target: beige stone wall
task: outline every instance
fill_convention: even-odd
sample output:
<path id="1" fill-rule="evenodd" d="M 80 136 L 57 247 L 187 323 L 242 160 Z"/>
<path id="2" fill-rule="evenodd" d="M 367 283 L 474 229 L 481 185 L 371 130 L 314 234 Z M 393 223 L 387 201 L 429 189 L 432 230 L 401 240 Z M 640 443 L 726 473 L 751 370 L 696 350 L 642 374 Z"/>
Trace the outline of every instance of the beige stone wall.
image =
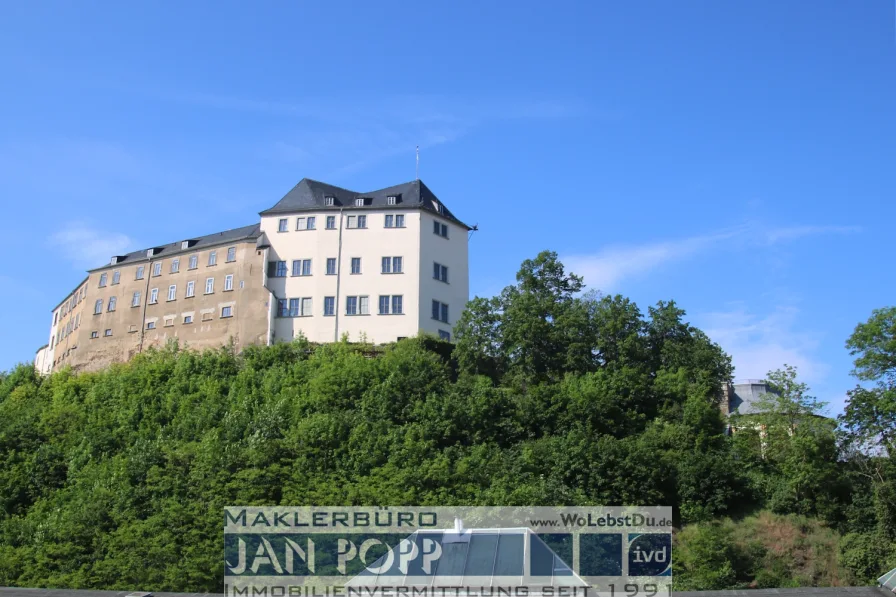
<path id="1" fill-rule="evenodd" d="M 268 337 L 268 317 L 269 293 L 264 287 L 264 250 L 257 250 L 254 239 L 196 250 L 188 249 L 181 252 L 125 265 L 113 265 L 90 272 L 87 282 L 87 299 L 82 302 L 83 313 L 77 340 L 79 347 L 67 364 L 78 370 L 97 370 L 116 362 L 125 361 L 152 346 L 164 346 L 169 339 L 177 339 L 183 346 L 200 350 L 225 345 L 232 339 L 238 351 L 249 344 L 266 344 Z M 228 247 L 236 247 L 236 258 L 231 263 L 226 260 Z M 198 255 L 197 267 L 191 269 L 188 264 L 192 255 Z M 212 293 L 206 293 L 206 280 L 214 278 Z M 179 259 L 179 270 L 172 273 L 171 266 L 174 257 Z M 232 274 L 232 290 L 225 290 L 225 279 Z M 188 282 L 194 282 L 193 297 L 187 297 Z M 107 273 L 107 284 L 103 287 L 98 286 L 103 273 Z M 209 266 L 209 253 L 216 252 L 216 263 Z M 115 310 L 109 311 L 110 297 L 116 297 Z M 96 301 L 102 301 L 101 313 L 94 314 Z M 144 266 L 143 279 L 136 278 L 139 266 Z M 119 271 L 119 283 L 112 284 L 114 271 Z M 161 263 L 160 275 L 154 275 L 155 263 Z M 169 299 L 169 288 L 175 286 L 173 301 Z M 157 290 L 157 301 L 151 302 L 153 289 Z M 139 292 L 139 300 L 134 302 L 134 292 Z M 230 311 L 229 317 L 225 312 L 226 306 Z"/>
<path id="2" fill-rule="evenodd" d="M 87 290 L 88 280 L 85 280 L 56 307 L 53 312 L 53 321 L 47 350 L 44 356 L 44 369 L 41 373 L 48 373 L 71 363 L 77 359 L 77 355 L 80 348 L 80 333 L 83 328 L 87 302 Z"/>

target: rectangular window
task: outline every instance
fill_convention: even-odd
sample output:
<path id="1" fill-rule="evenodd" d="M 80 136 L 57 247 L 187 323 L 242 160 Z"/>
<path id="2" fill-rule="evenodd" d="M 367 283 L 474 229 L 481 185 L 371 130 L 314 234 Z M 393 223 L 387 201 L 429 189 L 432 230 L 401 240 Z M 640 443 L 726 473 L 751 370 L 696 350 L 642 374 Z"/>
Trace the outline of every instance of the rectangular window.
<path id="1" fill-rule="evenodd" d="M 361 274 L 361 257 L 352 257 L 351 260 L 351 274 Z"/>
<path id="2" fill-rule="evenodd" d="M 347 216 L 346 219 L 346 228 L 350 229 L 356 227 L 356 223 L 355 220 L 356 216 Z"/>
<path id="3" fill-rule="evenodd" d="M 324 297 L 324 316 L 333 316 L 335 313 L 335 297 L 329 296 Z"/>
<path id="4" fill-rule="evenodd" d="M 366 228 L 367 218 L 366 214 L 359 216 L 347 216 L 346 221 L 346 227 L 350 229 L 362 229 Z"/>
<path id="5" fill-rule="evenodd" d="M 208 262 L 208 266 L 215 266 L 216 264 L 216 251 L 211 251 L 209 254 Z"/>
<path id="6" fill-rule="evenodd" d="M 388 196 L 387 199 L 387 205 L 396 205 L 397 203 L 397 197 L 395 196 Z"/>
<path id="7" fill-rule="evenodd" d="M 361 229 L 366 228 L 367 220 L 367 216 L 365 215 L 361 215 L 359 216 L 358 217 L 358 225 L 357 227 Z"/>
<path id="8" fill-rule="evenodd" d="M 402 214 L 397 214 L 395 217 L 395 227 L 398 228 L 404 228 L 405 226 L 405 216 Z"/>
<path id="9" fill-rule="evenodd" d="M 328 206 L 333 206 L 335 203 L 335 198 L 331 196 L 327 196 L 326 198 L 325 196 L 325 205 Z"/>
<path id="10" fill-rule="evenodd" d="M 301 316 L 306 317 L 312 316 L 312 299 L 309 297 L 301 299 Z"/>
<path id="11" fill-rule="evenodd" d="M 277 317 L 287 317 L 289 313 L 288 310 L 288 299 L 278 299 L 277 308 Z"/>
<path id="12" fill-rule="evenodd" d="M 439 329 L 441 330 L 438 330 L 439 338 L 446 341 L 450 341 L 451 339 L 451 334 L 447 331 L 443 330 Z"/>
<path id="13" fill-rule="evenodd" d="M 391 297 L 388 295 L 379 295 L 379 308 L 378 312 L 380 315 L 389 314 L 390 312 L 390 301 Z"/>
<path id="14" fill-rule="evenodd" d="M 358 306 L 359 314 L 364 315 L 369 315 L 369 298 L 366 296 L 358 296 Z"/>
<path id="15" fill-rule="evenodd" d="M 184 324 L 191 324 L 193 321 L 193 316 L 191 315 L 185 315 L 183 321 Z"/>
<path id="16" fill-rule="evenodd" d="M 236 247 L 230 247 L 227 249 L 226 260 L 228 262 L 234 262 L 236 259 Z"/>
<path id="17" fill-rule="evenodd" d="M 214 279 L 213 277 L 211 278 L 207 278 L 205 288 L 205 294 L 212 294 L 214 291 Z"/>
<path id="18" fill-rule="evenodd" d="M 116 271 L 113 271 L 112 281 L 112 285 L 116 285 L 119 284 L 120 280 L 120 271 L 118 270 L 114 270 Z"/>
<path id="19" fill-rule="evenodd" d="M 198 266 L 198 255 L 193 255 L 189 257 L 188 268 L 191 269 L 196 269 Z"/>
<path id="20" fill-rule="evenodd" d="M 335 229 L 336 227 L 336 217 L 334 216 L 327 216 L 326 219 L 326 229 Z"/>
<path id="21" fill-rule="evenodd" d="M 293 260 L 292 265 L 292 276 L 297 276 L 301 275 L 301 260 Z"/>
<path id="22" fill-rule="evenodd" d="M 150 297 L 149 304 L 156 304 L 158 301 L 158 288 L 152 288 L 151 291 Z"/>
<path id="23" fill-rule="evenodd" d="M 307 230 L 307 219 L 303 217 L 298 217 L 297 220 L 296 230 L 299 231 L 303 230 Z"/>
<path id="24" fill-rule="evenodd" d="M 365 204 L 365 202 L 364 198 L 357 198 L 355 201 L 355 205 L 358 206 L 364 206 Z"/>
<path id="25" fill-rule="evenodd" d="M 303 259 L 302 262 L 302 271 L 301 276 L 311 276 L 312 274 L 311 266 L 312 266 L 312 259 Z"/>
<path id="26" fill-rule="evenodd" d="M 448 283 L 448 267 L 434 262 L 433 273 L 433 278 L 440 281 Z"/>
<path id="27" fill-rule="evenodd" d="M 327 258 L 326 263 L 326 275 L 336 275 L 336 258 Z"/>
<path id="28" fill-rule="evenodd" d="M 174 318 L 172 317 L 165 317 L 163 321 L 165 322 L 163 323 L 164 327 L 172 327 L 174 324 Z"/>
<path id="29" fill-rule="evenodd" d="M 168 289 L 167 301 L 174 301 L 176 298 L 176 285 L 170 285 Z"/>
<path id="30" fill-rule="evenodd" d="M 288 219 L 286 218 L 280 218 L 279 221 L 278 228 L 278 232 L 287 232 L 288 228 Z"/>
<path id="31" fill-rule="evenodd" d="M 268 277 L 285 277 L 287 274 L 287 266 L 286 261 L 280 260 L 282 261 L 272 261 L 268 262 Z"/>
<path id="32" fill-rule="evenodd" d="M 155 321 L 149 321 L 151 322 L 147 322 L 146 327 L 148 329 L 155 329 L 156 325 Z"/>
<path id="33" fill-rule="evenodd" d="M 397 257 L 382 257 L 382 273 L 387 274 L 395 274 L 402 273 L 402 257 L 395 256 Z"/>
<path id="34" fill-rule="evenodd" d="M 298 298 L 290 298 L 289 301 L 289 314 L 288 312 L 289 317 L 298 317 L 300 313 L 299 312 L 300 304 Z"/>
<path id="35" fill-rule="evenodd" d="M 187 282 L 186 293 L 186 298 L 194 297 L 195 293 L 195 281 L 189 281 Z"/>
<path id="36" fill-rule="evenodd" d="M 103 335 L 107 337 L 112 336 L 112 329 L 106 329 Z"/>
<path id="37" fill-rule="evenodd" d="M 346 315 L 357 315 L 357 298 L 359 297 L 353 296 L 348 296 L 346 299 Z"/>
<path id="38" fill-rule="evenodd" d="M 176 258 L 172 260 L 170 268 L 170 273 L 177 273 L 179 270 L 179 258 Z"/>
<path id="39" fill-rule="evenodd" d="M 228 318 L 232 316 L 232 307 L 230 306 L 226 306 L 222 307 L 221 317 L 224 318 Z"/>
<path id="40" fill-rule="evenodd" d="M 141 265 L 137 267 L 136 271 L 136 275 L 135 280 L 140 280 L 144 278 L 145 267 Z"/>
<path id="41" fill-rule="evenodd" d="M 141 294 L 139 291 L 137 291 L 133 293 L 132 302 L 132 307 L 136 307 L 140 306 L 141 302 L 140 300 Z"/>
<path id="42" fill-rule="evenodd" d="M 394 215 L 385 215 L 385 223 L 384 227 L 386 228 L 390 228 L 394 227 Z"/>
<path id="43" fill-rule="evenodd" d="M 224 289 L 224 291 L 232 291 L 233 289 L 233 275 L 231 274 L 225 276 Z"/>
<path id="44" fill-rule="evenodd" d="M 448 323 L 448 305 L 435 300 L 432 300 L 432 318 L 436 320 Z"/>
<path id="45" fill-rule="evenodd" d="M 446 224 L 441 223 L 437 221 L 434 221 L 433 231 L 435 235 L 436 234 L 445 238 L 448 238 L 448 228 Z"/>
<path id="46" fill-rule="evenodd" d="M 403 295 L 392 295 L 392 314 L 403 314 Z"/>
<path id="47" fill-rule="evenodd" d="M 100 275 L 98 287 L 105 287 L 107 284 L 107 273 L 103 273 Z"/>
<path id="48" fill-rule="evenodd" d="M 107 311 L 110 312 L 115 311 L 117 304 L 117 297 L 113 296 L 108 299 L 110 300 L 109 301 Z"/>
<path id="49" fill-rule="evenodd" d="M 162 266 L 162 262 L 157 262 L 153 264 L 153 270 L 152 274 L 155 278 L 155 276 L 160 276 L 161 274 Z"/>
<path id="50" fill-rule="evenodd" d="M 98 331 L 92 331 L 90 335 L 90 338 L 93 339 L 98 338 L 99 334 L 98 335 Z"/>

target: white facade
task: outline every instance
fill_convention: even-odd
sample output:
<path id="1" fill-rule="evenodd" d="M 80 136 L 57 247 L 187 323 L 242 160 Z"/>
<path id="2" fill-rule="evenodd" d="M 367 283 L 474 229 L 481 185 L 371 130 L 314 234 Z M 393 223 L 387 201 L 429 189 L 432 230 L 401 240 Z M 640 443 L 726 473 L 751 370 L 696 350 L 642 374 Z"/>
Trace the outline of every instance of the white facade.
<path id="1" fill-rule="evenodd" d="M 414 207 L 350 208 L 306 209 L 261 216 L 261 228 L 268 240 L 266 287 L 272 292 L 271 309 L 272 342 L 289 341 L 301 334 L 313 342 L 333 342 L 347 335 L 350 341 L 365 340 L 376 344 L 390 342 L 424 332 L 453 339 L 453 326 L 468 301 L 468 241 L 467 228 L 448 218 Z M 447 306 L 447 321 L 433 319 L 433 300 Z M 434 273 L 435 264 L 440 264 L 440 278 L 447 272 L 447 281 L 436 280 Z M 359 216 L 366 217 L 366 227 L 358 227 Z M 314 218 L 314 229 L 308 229 L 309 218 Z M 331 300 L 333 313 L 324 313 Z M 434 222 L 438 222 L 440 233 L 434 233 Z M 446 226 L 447 238 L 441 235 L 442 225 Z M 439 319 L 445 311 L 439 308 Z M 403 226 L 395 225 L 402 219 Z M 328 260 L 332 260 L 328 273 Z"/>

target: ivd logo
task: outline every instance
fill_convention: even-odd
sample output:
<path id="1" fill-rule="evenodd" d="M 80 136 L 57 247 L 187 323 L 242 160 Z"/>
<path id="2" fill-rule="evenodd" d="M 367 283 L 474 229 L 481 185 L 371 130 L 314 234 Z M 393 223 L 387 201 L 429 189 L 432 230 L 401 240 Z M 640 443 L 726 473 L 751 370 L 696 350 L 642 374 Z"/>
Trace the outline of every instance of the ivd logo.
<path id="1" fill-rule="evenodd" d="M 644 534 L 629 534 L 629 551 L 628 572 L 630 576 L 671 576 L 671 533 L 662 533 L 654 534 L 646 533 Z"/>

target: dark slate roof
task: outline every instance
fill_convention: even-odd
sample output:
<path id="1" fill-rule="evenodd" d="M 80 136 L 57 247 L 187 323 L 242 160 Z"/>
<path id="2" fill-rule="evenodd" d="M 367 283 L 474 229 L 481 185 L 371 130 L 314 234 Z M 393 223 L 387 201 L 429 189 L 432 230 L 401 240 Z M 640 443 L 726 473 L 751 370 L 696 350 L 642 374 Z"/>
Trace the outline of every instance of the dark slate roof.
<path id="1" fill-rule="evenodd" d="M 735 382 L 733 385 L 733 392 L 729 404 L 729 413 L 745 415 L 757 413 L 756 404 L 761 398 L 765 394 L 769 391 L 766 383 L 762 381 L 752 381 L 748 382 Z"/>
<path id="2" fill-rule="evenodd" d="M 260 223 L 202 236 L 184 238 L 172 243 L 146 248 L 126 254 L 115 264 L 109 264 L 89 270 L 90 272 L 148 261 L 147 250 L 154 248 L 159 250 L 154 254 L 153 260 L 164 258 L 178 254 L 191 252 L 224 244 L 248 240 L 256 240 L 261 236 Z M 194 241 L 188 249 L 181 249 L 182 243 L 186 240 Z"/>
<path id="3" fill-rule="evenodd" d="M 807 587 L 803 588 L 759 589 L 733 590 L 696 591 L 672 592 L 673 597 L 893 597 L 893 593 L 877 587 Z"/>
<path id="4" fill-rule="evenodd" d="M 472 228 L 459 220 L 435 195 L 422 181 L 417 180 L 369 192 L 357 192 L 306 178 L 304 178 L 274 206 L 261 212 L 261 216 L 293 213 L 310 210 L 337 210 L 341 208 L 353 209 L 386 208 L 417 208 L 429 211 L 468 229 Z M 388 196 L 396 196 L 400 199 L 396 206 L 387 205 Z M 354 206 L 357 198 L 364 198 L 368 200 L 364 207 Z M 325 202 L 326 196 L 335 198 L 334 206 L 327 206 Z M 444 211 L 439 212 L 434 202 L 441 204 Z"/>

